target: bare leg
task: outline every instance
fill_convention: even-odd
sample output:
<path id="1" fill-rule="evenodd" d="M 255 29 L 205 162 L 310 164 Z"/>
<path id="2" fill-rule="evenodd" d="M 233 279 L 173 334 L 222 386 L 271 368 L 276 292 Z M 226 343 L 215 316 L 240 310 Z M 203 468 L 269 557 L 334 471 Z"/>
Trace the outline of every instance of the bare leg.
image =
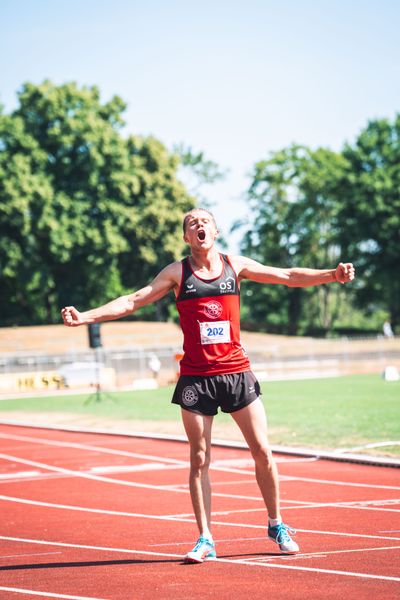
<path id="1" fill-rule="evenodd" d="M 267 422 L 264 407 L 260 398 L 242 409 L 232 413 L 232 416 L 240 428 L 255 461 L 255 465 L 256 479 L 265 503 L 270 520 L 280 518 L 279 501 L 279 485 L 277 468 L 270 449 L 267 436 Z"/>
<path id="2" fill-rule="evenodd" d="M 209 476 L 209 469 L 211 445 L 211 433 L 213 417 L 198 414 L 182 409 L 182 419 L 189 442 L 190 448 L 190 470 L 189 483 L 191 498 L 197 524 L 199 529 L 200 535 L 206 534 L 211 531 L 211 488 Z"/>

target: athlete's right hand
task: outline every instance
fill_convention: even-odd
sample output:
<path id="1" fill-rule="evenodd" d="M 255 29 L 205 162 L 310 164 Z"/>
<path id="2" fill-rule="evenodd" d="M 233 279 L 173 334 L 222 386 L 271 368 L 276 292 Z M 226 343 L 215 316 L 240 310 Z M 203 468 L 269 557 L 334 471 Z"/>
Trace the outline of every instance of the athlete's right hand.
<path id="1" fill-rule="evenodd" d="M 61 311 L 62 318 L 65 325 L 69 327 L 74 327 L 85 324 L 85 320 L 83 318 L 81 313 L 73 306 L 67 306 L 69 307 L 64 307 Z"/>

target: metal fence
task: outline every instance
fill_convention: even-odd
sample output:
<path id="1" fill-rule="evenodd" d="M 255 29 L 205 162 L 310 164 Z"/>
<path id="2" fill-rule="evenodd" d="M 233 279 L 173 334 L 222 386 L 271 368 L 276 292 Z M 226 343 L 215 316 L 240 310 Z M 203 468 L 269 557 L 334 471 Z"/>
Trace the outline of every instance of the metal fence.
<path id="1" fill-rule="evenodd" d="M 172 383 L 176 378 L 178 370 L 178 359 L 182 348 L 175 346 L 155 346 L 146 348 L 130 347 L 123 347 L 119 349 L 98 348 L 94 350 L 77 351 L 73 350 L 63 353 L 20 352 L 13 354 L 0 354 L 0 379 L 7 377 L 17 376 L 17 388 L 24 387 L 23 380 L 28 378 L 32 387 L 37 387 L 37 381 L 48 387 L 62 387 L 62 379 L 55 375 L 67 366 L 100 363 L 114 374 L 114 384 L 119 387 L 132 385 L 137 380 L 143 380 L 157 377 L 161 383 Z M 329 346 L 321 347 L 319 340 L 308 340 L 304 347 L 289 347 L 274 352 L 272 347 L 250 349 L 248 353 L 253 369 L 261 380 L 332 376 L 355 373 L 383 371 L 390 364 L 400 369 L 400 337 L 388 344 L 384 339 L 377 339 L 375 344 L 371 344 L 371 339 L 366 340 L 342 338 L 331 342 Z M 155 355 L 159 362 L 159 372 L 155 373 L 151 368 L 151 360 Z M 36 374 L 43 374 L 40 380 L 32 378 Z M 48 381 L 49 374 L 53 374 L 53 381 Z M 6 392 L 7 382 L 0 389 Z"/>

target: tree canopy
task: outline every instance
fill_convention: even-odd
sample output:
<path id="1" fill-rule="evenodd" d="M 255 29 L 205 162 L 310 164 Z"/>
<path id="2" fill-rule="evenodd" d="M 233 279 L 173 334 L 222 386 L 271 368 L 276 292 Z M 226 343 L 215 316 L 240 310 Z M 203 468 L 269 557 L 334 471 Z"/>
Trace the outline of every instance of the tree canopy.
<path id="1" fill-rule="evenodd" d="M 260 286 L 247 284 L 244 300 L 245 318 L 254 323 L 264 323 L 264 327 L 290 333 L 324 331 L 330 330 L 340 319 L 344 307 L 357 306 L 363 311 L 365 329 L 373 315 L 388 313 L 394 325 L 400 322 L 400 285 L 398 275 L 398 258 L 400 245 L 400 115 L 391 123 L 387 120 L 371 121 L 358 137 L 353 145 L 347 144 L 340 153 L 323 148 L 314 150 L 296 145 L 272 153 L 267 159 L 256 163 L 247 197 L 249 207 L 247 219 L 235 225 L 244 229 L 241 251 L 264 263 L 284 267 L 303 266 L 311 268 L 334 268 L 339 261 L 350 261 L 356 263 L 358 274 L 356 282 L 344 290 L 339 286 L 325 286 L 307 289 Z"/>
<path id="2" fill-rule="evenodd" d="M 341 208 L 341 219 L 346 225 L 342 232 L 343 244 L 353 256 L 364 276 L 357 287 L 357 304 L 370 313 L 377 307 L 384 306 L 390 316 L 394 326 L 400 324 L 400 286 L 399 267 L 400 245 L 400 114 L 391 122 L 386 119 L 371 121 L 359 135 L 353 145 L 346 145 L 343 154 L 347 162 L 345 186 L 347 192 Z"/>
<path id="3" fill-rule="evenodd" d="M 179 158 L 154 137 L 123 136 L 125 103 L 117 96 L 104 104 L 96 87 L 79 88 L 73 83 L 57 86 L 46 80 L 42 85 L 24 84 L 18 95 L 19 106 L 10 115 L 0 114 L 0 288 L 0 322 L 4 325 L 16 322 L 35 323 L 59 321 L 59 308 L 66 303 L 86 307 L 96 305 L 145 284 L 164 264 L 180 258 L 183 250 L 181 223 L 183 214 L 195 205 L 195 201 L 177 177 Z"/>
<path id="4" fill-rule="evenodd" d="M 39 85 L 25 84 L 18 93 L 18 107 L 8 115 L 0 109 L 0 325 L 59 322 L 59 308 L 68 303 L 89 308 L 144 285 L 165 265 L 182 257 L 184 249 L 181 226 L 183 214 L 204 199 L 201 190 L 225 176 L 217 164 L 182 144 L 170 152 L 157 138 L 124 134 L 124 101 L 116 96 L 102 103 L 98 87 L 80 87 L 73 83 L 57 86 L 47 81 Z M 392 121 L 381 119 L 370 121 L 353 142 L 337 152 L 324 148 L 311 149 L 297 144 L 277 151 L 255 164 L 246 198 L 246 218 L 236 225 L 242 229 L 241 252 L 267 264 L 286 267 L 334 268 L 340 260 L 355 262 L 358 277 L 351 286 L 330 285 L 304 289 L 246 283 L 243 287 L 243 319 L 246 325 L 295 334 L 325 332 L 348 323 L 366 328 L 386 314 L 395 328 L 400 323 L 400 281 L 398 275 L 400 240 L 400 114 Z M 147 307 L 140 316 L 167 317 L 167 303 L 162 301 L 155 307 Z"/>

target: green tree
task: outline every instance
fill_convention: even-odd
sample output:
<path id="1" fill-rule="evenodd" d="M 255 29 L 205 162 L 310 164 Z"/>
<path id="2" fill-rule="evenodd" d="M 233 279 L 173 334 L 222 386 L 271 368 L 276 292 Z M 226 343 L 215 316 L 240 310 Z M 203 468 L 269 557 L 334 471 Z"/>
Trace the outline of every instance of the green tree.
<path id="1" fill-rule="evenodd" d="M 207 158 L 203 151 L 195 152 L 191 147 L 187 147 L 181 144 L 174 147 L 174 152 L 179 156 L 181 168 L 181 175 L 185 185 L 193 196 L 195 196 L 202 206 L 208 207 L 209 203 L 203 195 L 203 188 L 222 180 L 226 177 L 227 170 L 222 170 L 216 162 Z"/>
<path id="2" fill-rule="evenodd" d="M 195 205 L 194 199 L 176 177 L 180 159 L 153 137 L 122 136 L 124 104 L 120 98 L 114 96 L 108 103 L 101 103 L 97 87 L 79 88 L 73 83 L 57 86 L 46 80 L 42 85 L 25 84 L 18 95 L 19 106 L 11 115 L 0 114 L 0 285 L 1 289 L 0 316 L 2 325 L 17 322 L 38 323 L 59 321 L 59 307 L 66 303 L 89 306 L 104 302 L 115 296 L 145 284 L 160 266 L 180 257 L 183 249 L 181 222 L 183 214 Z"/>
<path id="3" fill-rule="evenodd" d="M 248 221 L 237 225 L 245 228 L 242 251 L 263 263 L 284 267 L 302 266 L 312 268 L 326 268 L 336 266 L 341 253 L 339 238 L 340 227 L 338 198 L 344 181 L 346 161 L 341 155 L 322 148 L 312 151 L 305 147 L 295 145 L 271 154 L 269 159 L 256 164 L 251 185 L 248 194 Z M 281 286 L 259 286 L 247 284 L 243 304 L 246 317 L 269 328 L 274 328 L 292 334 L 321 328 L 325 330 L 332 327 L 339 311 L 341 292 L 339 286 L 322 286 L 318 288 L 288 288 Z"/>
<path id="4" fill-rule="evenodd" d="M 348 225 L 342 233 L 342 243 L 353 257 L 362 276 L 357 287 L 357 303 L 369 315 L 383 309 L 389 313 L 394 327 L 400 323 L 400 288 L 399 265 L 400 237 L 400 114 L 391 122 L 386 119 L 372 121 L 361 131 L 354 144 L 345 146 L 343 154 L 348 164 L 346 179 L 346 201 L 342 206 L 342 218 Z"/>

